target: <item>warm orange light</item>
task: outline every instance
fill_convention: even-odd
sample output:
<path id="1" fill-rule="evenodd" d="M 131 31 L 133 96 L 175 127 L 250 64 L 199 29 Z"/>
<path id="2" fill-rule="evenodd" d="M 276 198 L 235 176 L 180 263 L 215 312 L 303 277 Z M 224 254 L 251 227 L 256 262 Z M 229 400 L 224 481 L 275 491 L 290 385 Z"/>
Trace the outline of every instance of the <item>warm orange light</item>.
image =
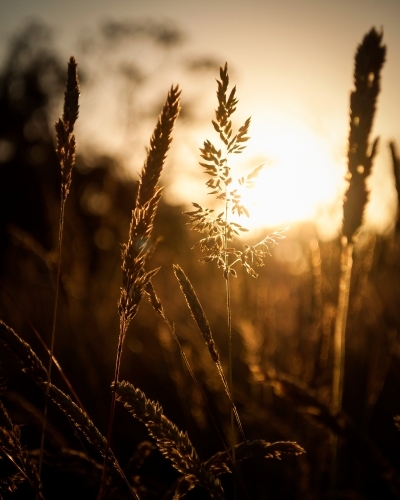
<path id="1" fill-rule="evenodd" d="M 274 125 L 253 130 L 251 139 L 248 146 L 247 155 L 261 158 L 267 154 L 269 158 L 258 178 L 255 187 L 243 193 L 243 199 L 251 214 L 249 221 L 242 221 L 252 228 L 280 226 L 303 220 L 314 220 L 317 224 L 320 214 L 328 207 L 334 207 L 343 188 L 343 178 L 346 165 L 335 163 L 329 144 L 310 129 L 303 125 L 294 121 L 283 123 L 275 120 Z M 338 230 L 338 220 L 330 223 L 329 232 L 333 233 Z"/>

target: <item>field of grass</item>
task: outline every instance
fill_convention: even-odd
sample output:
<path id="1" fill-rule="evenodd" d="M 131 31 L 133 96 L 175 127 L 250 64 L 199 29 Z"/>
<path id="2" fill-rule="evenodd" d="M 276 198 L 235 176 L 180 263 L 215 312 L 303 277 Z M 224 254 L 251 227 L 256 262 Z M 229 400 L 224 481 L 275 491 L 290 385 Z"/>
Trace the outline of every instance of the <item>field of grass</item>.
<path id="1" fill-rule="evenodd" d="M 79 117 L 79 77 L 75 58 L 69 59 L 63 111 L 51 130 L 44 111 L 48 103 L 36 61 L 22 74 L 24 92 L 18 92 L 12 70 L 0 78 L 0 259 L 0 499 L 36 498 L 237 499 L 394 499 L 400 497 L 400 441 L 395 417 L 400 414 L 400 221 L 393 221 L 393 231 L 386 238 L 363 230 L 363 216 L 369 196 L 367 182 L 379 144 L 371 135 L 386 50 L 380 33 L 372 28 L 357 48 L 349 116 L 348 169 L 341 234 L 334 241 L 320 241 L 312 223 L 296 224 L 289 228 L 268 230 L 257 240 L 246 239 L 246 207 L 242 204 L 240 189 L 250 189 L 262 167 L 238 179 L 230 165 L 231 155 L 240 154 L 245 162 L 247 140 L 251 142 L 251 120 L 236 124 L 234 115 L 240 94 L 229 80 L 228 65 L 221 67 L 217 82 L 217 100 L 209 137 L 217 132 L 215 143 L 205 139 L 198 156 L 204 174 L 204 190 L 210 192 L 210 209 L 194 202 L 190 212 L 163 203 L 161 177 L 173 140 L 174 125 L 180 114 L 180 87 L 171 86 L 153 131 L 139 182 L 125 178 L 112 158 L 85 161 L 74 126 Z M 395 143 L 391 142 L 394 181 L 400 199 L 400 165 Z M 57 63 L 47 61 L 54 77 L 59 78 Z"/>

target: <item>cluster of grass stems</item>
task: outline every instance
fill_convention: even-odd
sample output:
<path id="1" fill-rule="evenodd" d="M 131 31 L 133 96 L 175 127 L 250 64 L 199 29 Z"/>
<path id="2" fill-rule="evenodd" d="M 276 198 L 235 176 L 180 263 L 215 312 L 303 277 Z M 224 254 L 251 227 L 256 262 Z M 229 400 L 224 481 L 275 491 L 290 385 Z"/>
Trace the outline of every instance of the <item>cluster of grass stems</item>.
<path id="1" fill-rule="evenodd" d="M 153 285 L 153 279 L 159 268 L 148 270 L 148 263 L 155 249 L 153 233 L 154 223 L 162 192 L 159 182 L 172 140 L 173 131 L 180 107 L 180 91 L 178 87 L 171 86 L 153 133 L 138 184 L 136 199 L 132 202 L 132 213 L 127 241 L 122 245 L 121 258 L 122 282 L 118 304 L 119 330 L 107 432 L 103 435 L 90 418 L 54 356 L 54 347 L 57 342 L 57 314 L 62 262 L 63 233 L 66 203 L 72 182 L 76 148 L 74 130 L 79 108 L 79 87 L 76 61 L 71 57 L 68 67 L 63 116 L 56 122 L 57 154 L 61 170 L 61 185 L 57 272 L 54 308 L 47 370 L 30 346 L 6 323 L 0 322 L 0 344 L 11 351 L 18 360 L 23 372 L 32 379 L 45 394 L 42 437 L 39 455 L 34 457 L 22 445 L 19 427 L 13 424 L 4 405 L 0 402 L 0 454 L 13 465 L 15 472 L 0 481 L 1 490 L 14 492 L 22 481 L 27 481 L 40 499 L 44 498 L 41 474 L 44 455 L 48 405 L 52 402 L 64 413 L 78 435 L 88 460 L 92 461 L 84 440 L 94 447 L 103 460 L 102 467 L 95 470 L 98 476 L 98 496 L 100 500 L 119 494 L 139 499 L 141 494 L 133 482 L 126 476 L 112 449 L 116 402 L 121 402 L 131 415 L 144 424 L 160 451 L 180 474 L 170 498 L 178 500 L 198 485 L 206 490 L 211 498 L 224 499 L 225 494 L 220 475 L 235 472 L 235 464 L 240 460 L 278 457 L 282 454 L 298 455 L 305 452 L 299 444 L 289 441 L 270 443 L 262 439 L 248 440 L 236 404 L 233 380 L 231 278 L 237 277 L 239 264 L 252 278 L 258 278 L 254 267 L 263 266 L 271 251 L 284 236 L 283 230 L 268 234 L 255 244 L 236 245 L 236 239 L 248 230 L 232 216 L 250 216 L 242 201 L 242 190 L 251 188 L 263 166 L 253 169 L 247 176 L 235 178 L 230 162 L 232 156 L 243 153 L 249 137 L 250 117 L 235 133 L 232 118 L 237 106 L 236 88 L 229 89 L 228 65 L 221 67 L 217 90 L 218 106 L 212 123 L 220 142 L 218 147 L 207 139 L 201 149 L 201 164 L 207 177 L 206 187 L 219 208 L 207 208 L 193 201 L 193 210 L 186 213 L 192 229 L 203 235 L 196 245 L 202 253 L 201 261 L 215 263 L 222 272 L 226 294 L 226 331 L 228 360 L 222 359 L 205 312 L 189 278 L 179 265 L 174 265 L 174 273 L 187 305 L 205 343 L 222 384 L 231 413 L 229 446 L 225 440 L 178 335 L 174 322 L 170 319 Z M 353 247 L 362 222 L 368 197 L 366 179 L 370 175 L 378 143 L 377 139 L 370 143 L 370 136 L 380 85 L 380 72 L 385 59 L 385 47 L 381 45 L 382 35 L 372 29 L 365 37 L 356 54 L 354 80 L 355 87 L 350 99 L 350 128 L 348 150 L 348 183 L 343 209 L 339 289 L 333 341 L 334 349 L 330 405 L 325 404 L 311 391 L 269 367 L 257 368 L 257 360 L 248 362 L 255 378 L 262 373 L 277 390 L 301 404 L 318 409 L 315 414 L 335 431 L 334 436 L 347 434 L 350 427 L 342 412 L 346 326 L 352 269 Z M 162 407 L 129 382 L 120 380 L 122 354 L 128 329 L 144 298 L 148 299 L 154 310 L 162 319 L 178 348 L 184 364 L 209 413 L 220 439 L 223 450 L 206 460 L 201 459 L 187 433 L 182 431 L 164 415 Z M 54 385 L 52 374 L 55 367 L 71 391 L 69 396 Z M 333 437 L 332 488 L 336 489 L 337 438 Z M 397 167 L 396 184 L 400 170 L 394 143 L 391 148 L 394 163 Z M 238 476 L 235 480 L 235 491 L 241 488 Z M 242 442 L 236 443 L 236 426 Z"/>

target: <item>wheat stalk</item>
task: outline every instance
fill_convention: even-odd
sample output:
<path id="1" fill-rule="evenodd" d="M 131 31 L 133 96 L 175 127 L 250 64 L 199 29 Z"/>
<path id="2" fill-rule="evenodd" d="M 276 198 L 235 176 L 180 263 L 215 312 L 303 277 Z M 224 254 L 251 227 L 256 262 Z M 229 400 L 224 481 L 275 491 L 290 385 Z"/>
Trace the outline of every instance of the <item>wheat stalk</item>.
<path id="1" fill-rule="evenodd" d="M 234 133 L 231 117 L 236 110 L 238 100 L 236 96 L 236 86 L 229 91 L 229 82 L 228 67 L 227 62 L 224 67 L 220 69 L 220 80 L 217 80 L 217 93 L 218 107 L 215 111 L 215 119 L 212 124 L 222 144 L 220 149 L 208 140 L 204 141 L 203 146 L 200 150 L 202 161 L 200 163 L 209 179 L 206 183 L 210 195 L 215 195 L 222 205 L 220 213 L 215 217 L 213 209 L 203 207 L 197 203 L 192 203 L 195 210 L 186 212 L 190 219 L 190 228 L 206 235 L 194 246 L 198 246 L 205 256 L 199 259 L 203 262 L 215 261 L 218 267 L 222 269 L 225 281 L 228 336 L 228 345 L 229 395 L 232 405 L 231 415 L 232 443 L 232 450 L 235 451 L 234 418 L 235 413 L 233 402 L 230 396 L 233 392 L 232 331 L 232 320 L 230 276 L 238 276 L 234 267 L 239 262 L 252 277 L 257 277 L 254 267 L 264 265 L 263 258 L 270 253 L 270 248 L 276 245 L 276 240 L 284 236 L 279 231 L 272 236 L 268 236 L 255 245 L 245 245 L 244 251 L 234 247 L 231 242 L 242 233 L 248 231 L 244 226 L 231 220 L 233 214 L 249 216 L 249 212 L 242 202 L 241 190 L 253 187 L 254 181 L 262 169 L 263 165 L 258 166 L 249 174 L 236 180 L 237 187 L 234 187 L 234 181 L 229 163 L 231 154 L 241 154 L 246 147 L 246 143 L 249 139 L 248 133 L 251 119 L 247 119 L 241 127 Z"/>

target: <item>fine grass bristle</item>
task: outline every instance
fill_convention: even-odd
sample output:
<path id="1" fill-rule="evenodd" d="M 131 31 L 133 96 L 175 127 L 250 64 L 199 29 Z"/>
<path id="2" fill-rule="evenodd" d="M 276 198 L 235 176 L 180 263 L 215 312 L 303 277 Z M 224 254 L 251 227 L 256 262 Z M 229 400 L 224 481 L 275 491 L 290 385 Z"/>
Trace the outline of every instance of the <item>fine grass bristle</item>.
<path id="1" fill-rule="evenodd" d="M 224 495 L 221 484 L 218 479 L 214 477 L 212 473 L 208 471 L 200 459 L 186 432 L 180 431 L 163 413 L 161 406 L 157 403 L 146 398 L 142 391 L 134 387 L 127 382 L 120 382 L 115 385 L 117 397 L 124 405 L 133 416 L 145 424 L 150 434 L 155 440 L 159 449 L 164 456 L 171 461 L 174 467 L 183 474 L 186 481 L 193 485 L 198 484 L 208 490 L 212 498 L 219 499 L 223 499 Z"/>

